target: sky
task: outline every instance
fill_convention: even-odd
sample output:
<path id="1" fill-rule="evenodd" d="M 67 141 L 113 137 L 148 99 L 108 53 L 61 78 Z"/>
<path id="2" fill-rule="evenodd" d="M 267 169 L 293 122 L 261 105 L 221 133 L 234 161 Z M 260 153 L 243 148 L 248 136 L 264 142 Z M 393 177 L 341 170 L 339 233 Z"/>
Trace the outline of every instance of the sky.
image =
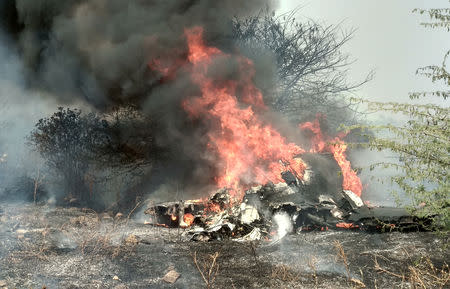
<path id="1" fill-rule="evenodd" d="M 433 64 L 441 64 L 445 53 L 450 47 L 450 38 L 444 29 L 430 29 L 420 26 L 420 22 L 428 21 L 427 17 L 411 12 L 415 8 L 449 8 L 450 4 L 448 0 L 378 0 L 374 1 L 362 0 L 279 0 L 278 13 L 286 12 L 295 8 L 299 8 L 296 18 L 300 20 L 308 18 L 325 25 L 338 24 L 345 30 L 355 28 L 357 30 L 353 37 L 342 50 L 350 55 L 350 58 L 357 61 L 350 66 L 349 79 L 355 81 L 362 80 L 369 71 L 374 70 L 375 74 L 374 79 L 357 91 L 357 95 L 371 100 L 382 101 L 409 101 L 408 92 L 430 90 L 437 87 L 432 85 L 428 79 L 414 75 L 417 68 Z M 435 99 L 432 101 L 442 103 L 443 100 Z M 421 100 L 426 103 L 431 100 Z"/>

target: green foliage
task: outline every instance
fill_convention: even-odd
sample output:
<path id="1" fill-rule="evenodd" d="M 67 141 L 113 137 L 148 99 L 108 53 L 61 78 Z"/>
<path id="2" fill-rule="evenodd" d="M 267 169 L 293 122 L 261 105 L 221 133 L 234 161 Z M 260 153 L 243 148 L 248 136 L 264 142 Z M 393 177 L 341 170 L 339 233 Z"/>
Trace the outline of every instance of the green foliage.
<path id="1" fill-rule="evenodd" d="M 425 27 L 432 28 L 444 28 L 450 31 L 450 8 L 442 8 L 438 9 L 414 9 L 413 12 L 421 14 L 427 14 L 432 22 L 422 22 L 421 25 Z"/>
<path id="2" fill-rule="evenodd" d="M 359 128 L 373 133 L 366 135 L 368 142 L 361 145 L 369 148 L 379 150 L 390 150 L 398 155 L 398 162 L 382 162 L 371 165 L 371 170 L 375 167 L 392 167 L 398 170 L 399 174 L 392 176 L 392 181 L 414 201 L 411 208 L 415 214 L 421 217 L 440 214 L 439 224 L 448 228 L 450 219 L 449 200 L 450 185 L 449 181 L 450 159 L 450 122 L 449 118 L 450 108 L 433 105 L 420 105 L 397 103 L 368 102 L 370 111 L 380 111 L 405 114 L 410 118 L 405 125 L 397 126 L 392 124 L 376 126 L 356 126 Z"/>
<path id="3" fill-rule="evenodd" d="M 450 229 L 450 185 L 449 181 L 450 163 L 450 109 L 448 105 L 418 104 L 387 102 L 388 103 L 363 101 L 368 105 L 369 111 L 376 112 L 385 112 L 395 114 L 404 114 L 409 120 L 403 125 L 357 126 L 347 128 L 358 128 L 373 133 L 365 135 L 370 142 L 361 145 L 369 148 L 379 150 L 389 150 L 398 155 L 398 161 L 377 163 L 371 165 L 371 169 L 378 166 L 383 167 L 392 167 L 398 169 L 398 174 L 393 176 L 391 180 L 398 185 L 401 190 L 411 197 L 413 202 L 410 208 L 414 214 L 420 217 L 429 216 L 437 216 L 435 225 L 446 230 Z M 427 77 L 433 82 L 439 82 L 450 87 L 450 76 L 446 68 L 446 62 L 450 51 L 445 54 L 442 65 L 432 65 L 418 69 L 417 74 Z M 414 12 L 427 13 L 434 22 L 421 24 L 427 27 L 442 27 L 449 28 L 450 9 L 440 9 L 422 10 L 416 9 Z M 450 91 L 421 92 L 415 92 L 410 94 L 411 99 L 427 96 L 437 96 L 447 100 Z"/>

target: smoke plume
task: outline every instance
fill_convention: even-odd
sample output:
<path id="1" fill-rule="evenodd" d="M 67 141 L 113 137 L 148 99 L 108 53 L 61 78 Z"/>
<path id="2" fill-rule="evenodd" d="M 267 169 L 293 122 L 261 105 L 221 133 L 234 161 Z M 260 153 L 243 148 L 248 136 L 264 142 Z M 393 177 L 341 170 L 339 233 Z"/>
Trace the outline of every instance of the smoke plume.
<path id="1" fill-rule="evenodd" d="M 195 0 L 168 1 L 164 0 L 71 0 L 67 1 L 47 0 L 9 0 L 1 2 L 0 11 L 3 29 L 7 32 L 13 46 L 19 54 L 22 79 L 20 85 L 25 99 L 40 94 L 34 100 L 45 107 L 39 117 L 44 117 L 57 105 L 74 105 L 102 112 L 107 112 L 122 107 L 131 106 L 149 115 L 159 123 L 156 139 L 159 146 L 169 147 L 175 162 L 168 162 L 159 176 L 156 170 L 153 177 L 159 183 L 165 183 L 166 169 L 170 168 L 172 176 L 184 183 L 183 178 L 196 179 L 195 183 L 202 186 L 208 183 L 212 173 L 201 147 L 205 145 L 204 128 L 187 120 L 185 112 L 181 106 L 181 101 L 187 97 L 198 94 L 198 87 L 193 83 L 184 66 L 188 51 L 184 33 L 185 29 L 197 26 L 203 27 L 205 42 L 231 54 L 235 51 L 232 36 L 232 18 L 254 14 L 264 8 L 272 9 L 277 4 L 272 0 L 250 0 L 246 1 L 230 0 L 219 1 Z M 238 63 L 231 61 L 217 60 L 208 73 L 221 80 L 233 79 L 242 75 Z M 168 60 L 173 61 L 164 65 L 176 65 L 176 78 L 168 78 L 152 69 L 152 65 Z M 268 69 L 260 64 L 257 69 Z"/>
<path id="2" fill-rule="evenodd" d="M 196 0 L 171 1 L 155 0 L 151 1 L 135 0 L 131 1 L 81 0 L 60 1 L 52 0 L 39 0 L 33 1 L 15 0 L 17 19 L 9 19 L 16 24 L 9 27 L 21 27 L 12 31 L 16 37 L 28 70 L 27 76 L 30 84 L 34 87 L 50 91 L 61 101 L 71 103 L 76 99 L 80 99 L 100 109 L 105 109 L 124 104 L 143 105 L 146 101 L 163 102 L 162 106 L 171 105 L 170 97 L 179 97 L 175 91 L 160 90 L 161 83 L 158 75 L 153 75 L 146 65 L 152 60 L 175 54 L 182 55 L 186 53 L 186 45 L 183 36 L 183 29 L 198 25 L 205 27 L 207 40 L 224 49 L 230 49 L 231 27 L 230 19 L 234 16 L 242 16 L 256 11 L 271 4 L 269 0 L 261 1 L 257 0 L 245 1 L 232 0 L 220 1 Z"/>

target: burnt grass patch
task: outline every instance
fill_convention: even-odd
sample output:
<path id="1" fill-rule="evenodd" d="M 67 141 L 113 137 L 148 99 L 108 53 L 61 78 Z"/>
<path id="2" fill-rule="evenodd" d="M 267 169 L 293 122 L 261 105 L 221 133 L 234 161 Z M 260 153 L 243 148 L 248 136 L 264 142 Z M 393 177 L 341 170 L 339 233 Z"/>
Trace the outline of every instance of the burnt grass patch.
<path id="1" fill-rule="evenodd" d="M 10 204 L 2 206 L 0 217 L 0 288 L 81 288 L 332 288 L 444 288 L 448 287 L 449 273 L 446 263 L 449 258 L 449 252 L 445 245 L 447 241 L 431 232 L 393 233 L 371 233 L 355 231 L 317 231 L 292 234 L 275 243 L 266 241 L 238 242 L 230 240 L 203 242 L 189 241 L 183 229 L 148 226 L 126 217 L 116 218 L 107 214 L 76 208 L 50 207 L 46 205 Z M 164 277 L 172 269 L 181 275 L 172 283 L 165 282 Z"/>

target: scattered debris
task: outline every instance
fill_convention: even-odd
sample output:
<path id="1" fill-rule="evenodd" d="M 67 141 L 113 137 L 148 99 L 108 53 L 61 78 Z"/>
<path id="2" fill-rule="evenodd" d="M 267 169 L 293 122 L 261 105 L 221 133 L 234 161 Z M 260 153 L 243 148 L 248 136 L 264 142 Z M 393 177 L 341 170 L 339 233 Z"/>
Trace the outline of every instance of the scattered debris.
<path id="1" fill-rule="evenodd" d="M 168 282 L 166 283 L 171 283 L 171 284 L 175 283 L 180 276 L 180 273 L 179 273 L 173 269 L 172 269 L 167 272 L 167 274 L 163 277 L 163 281 Z"/>
<path id="2" fill-rule="evenodd" d="M 382 232 L 396 230 L 414 231 L 427 230 L 427 224 L 431 224 L 432 218 L 419 219 L 410 215 L 405 209 L 367 206 L 357 194 L 349 190 L 325 191 L 321 194 L 314 194 L 318 188 L 316 182 L 311 182 L 310 186 L 306 185 L 297 179 L 289 171 L 282 175 L 285 182 L 276 184 L 270 183 L 263 186 L 252 187 L 246 191 L 242 201 L 232 200 L 230 191 L 224 188 L 220 189 L 207 200 L 189 200 L 177 202 L 166 202 L 149 207 L 145 212 L 150 217 L 146 224 L 174 228 L 184 228 L 183 235 L 194 241 L 204 241 L 231 239 L 238 241 L 250 241 L 263 239 L 275 242 L 292 232 L 302 232 L 315 230 L 342 229 L 364 230 L 375 232 Z"/>
<path id="3" fill-rule="evenodd" d="M 1 279 L 7 280 L 7 288 L 42 288 L 43 283 L 51 288 L 139 288 L 208 288 L 193 260 L 193 255 L 196 251 L 198 264 L 211 288 L 360 288 L 354 281 L 348 280 L 342 259 L 336 261 L 332 258 L 337 255 L 333 249 L 333 241 L 338 240 L 345 250 L 351 278 L 360 280 L 369 288 L 408 288 L 415 284 L 416 288 L 421 288 L 420 281 L 424 282 L 426 288 L 447 288 L 450 280 L 446 263 L 449 259 L 445 241 L 434 234 L 425 232 L 406 234 L 367 234 L 361 231 L 365 227 L 352 229 L 352 233 L 340 228 L 334 232 L 310 232 L 305 229 L 298 235 L 287 236 L 282 240 L 283 244 L 270 246 L 276 235 L 276 225 L 270 212 L 266 210 L 266 200 L 260 200 L 260 204 L 248 203 L 258 209 L 260 219 L 251 224 L 240 225 L 238 221 L 240 211 L 234 211 L 230 208 L 218 213 L 213 213 L 202 221 L 185 229 L 179 228 L 168 229 L 152 226 L 144 227 L 139 221 L 98 223 L 97 214 L 78 208 L 51 207 L 45 203 L 38 211 L 35 204 L 18 204 L 3 206 L 4 215 L 8 217 L 7 224 L 0 224 L 1 238 L 0 255 L 5 257 L 0 259 Z M 208 227 L 204 223 L 208 219 L 216 221 L 227 216 L 229 224 L 235 225 L 228 242 L 186 242 L 191 236 L 190 230 L 206 231 Z M 300 215 L 307 205 L 293 201 L 288 204 L 281 202 L 274 210 L 287 212 L 295 229 L 296 223 L 291 216 Z M 162 280 L 171 264 L 181 275 L 173 285 Z M 76 216 L 84 216 L 93 221 L 88 227 L 74 225 L 68 221 Z M 25 238 L 31 239 L 17 242 L 16 233 L 18 229 L 26 229 Z M 216 251 L 220 254 L 211 272 L 218 272 L 215 279 L 209 273 Z M 140 241 L 136 246 L 125 244 L 125 239 L 134 240 L 135 236 Z M 247 235 L 260 240 L 237 242 Z M 224 237 L 219 231 L 209 235 L 211 239 Z M 378 262 L 380 267 L 374 268 L 374 257 Z M 253 237 L 258 231 L 262 236 Z M 36 276 L 36 265 L 40 267 Z M 347 217 L 341 223 L 349 222 Z M 113 280 L 115 274 L 120 280 Z"/>
<path id="4" fill-rule="evenodd" d="M 364 206 L 362 199 L 353 192 L 349 190 L 343 190 L 344 195 L 345 197 L 350 203 L 352 207 L 352 208 L 356 209 L 360 207 Z"/>
<path id="5" fill-rule="evenodd" d="M 259 228 L 254 228 L 250 233 L 242 237 L 235 239 L 235 241 L 242 242 L 252 241 L 256 240 L 260 240 L 261 238 L 261 232 Z"/>
<path id="6" fill-rule="evenodd" d="M 135 245 L 139 243 L 139 240 L 137 236 L 133 234 L 131 234 L 124 240 L 125 244 L 130 245 Z"/>
<path id="7" fill-rule="evenodd" d="M 107 221 L 111 221 L 113 219 L 109 213 L 106 212 L 101 215 L 101 219 Z"/>
<path id="8" fill-rule="evenodd" d="M 259 219 L 260 219 L 260 217 L 257 208 L 254 207 L 245 203 L 242 203 L 240 207 L 241 208 L 240 221 L 241 223 L 246 224 L 250 224 Z"/>

